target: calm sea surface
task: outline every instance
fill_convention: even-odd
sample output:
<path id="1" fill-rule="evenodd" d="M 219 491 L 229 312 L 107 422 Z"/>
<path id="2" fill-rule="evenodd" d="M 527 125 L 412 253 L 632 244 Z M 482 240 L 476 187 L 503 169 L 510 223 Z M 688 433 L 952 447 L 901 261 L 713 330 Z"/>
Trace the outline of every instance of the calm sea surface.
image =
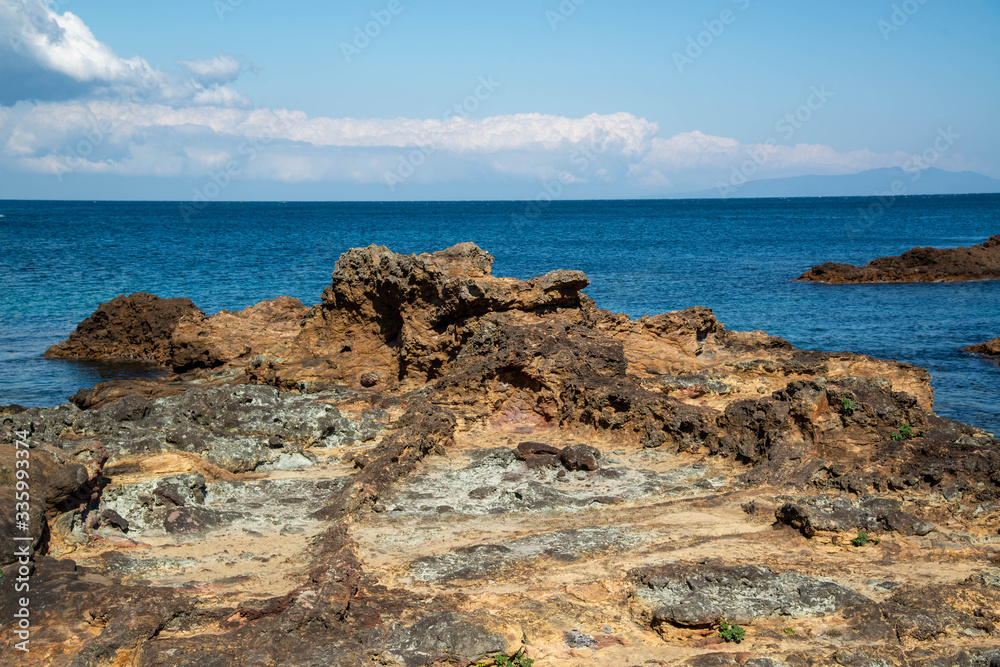
<path id="1" fill-rule="evenodd" d="M 855 351 L 915 363 L 932 371 L 938 413 L 1000 433 L 1000 366 L 962 352 L 960 347 L 1000 336 L 1000 281 L 954 284 L 831 286 L 791 282 L 803 271 L 827 260 L 858 263 L 918 246 L 944 247 L 977 244 L 1000 231 L 1000 195 L 896 198 L 885 208 L 871 198 L 553 202 L 540 211 L 521 202 L 397 203 L 216 203 L 186 220 L 175 203 L 43 202 L 0 201 L 0 239 L 5 254 L 0 269 L 0 404 L 57 405 L 78 389 L 106 379 L 150 372 L 134 364 L 83 363 L 40 358 L 46 347 L 63 339 L 101 303 L 126 292 L 147 291 L 164 297 L 187 296 L 206 312 L 238 309 L 285 294 L 316 304 L 339 255 L 349 248 L 376 243 L 407 254 L 436 250 L 464 241 L 473 241 L 496 256 L 494 274 L 527 278 L 557 268 L 583 269 L 593 283 L 587 292 L 603 307 L 636 316 L 700 305 L 711 307 L 730 330 L 762 329 L 806 349 Z M 858 209 L 871 210 L 875 216 L 861 217 Z"/>

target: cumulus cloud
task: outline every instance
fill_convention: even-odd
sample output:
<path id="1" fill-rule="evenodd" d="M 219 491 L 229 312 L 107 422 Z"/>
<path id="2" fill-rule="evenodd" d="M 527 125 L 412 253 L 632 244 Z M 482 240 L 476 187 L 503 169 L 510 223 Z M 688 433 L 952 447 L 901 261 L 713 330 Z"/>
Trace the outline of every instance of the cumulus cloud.
<path id="1" fill-rule="evenodd" d="M 25 99 L 65 99 L 121 87 L 153 86 L 162 75 L 141 58 L 123 59 L 98 40 L 80 18 L 69 12 L 58 14 L 42 0 L 0 0 L 0 35 L 6 36 L 0 43 L 0 103 L 9 104 Z"/>
<path id="2" fill-rule="evenodd" d="M 595 167 L 577 177 L 606 178 L 627 174 L 628 167 L 648 151 L 658 126 L 630 114 L 592 115 L 579 119 L 533 114 L 499 116 L 476 120 L 457 117 L 445 120 L 316 118 L 297 111 L 206 106 L 176 107 L 163 104 L 93 100 L 16 106 L 0 117 L 0 155 L 17 160 L 25 168 L 50 174 L 68 170 L 96 173 L 163 174 L 163 167 L 148 160 L 136 162 L 135 149 L 158 150 L 175 175 L 204 175 L 235 161 L 247 175 L 289 181 L 336 179 L 375 183 L 407 162 L 434 162 L 436 167 L 422 172 L 418 181 L 472 173 L 546 179 L 564 171 L 579 171 L 581 161 Z"/>
<path id="3" fill-rule="evenodd" d="M 80 18 L 69 12 L 59 14 L 44 0 L 0 0 L 0 57 L 0 162 L 17 170 L 61 176 L 68 172 L 131 176 L 251 178 L 287 182 L 385 183 L 389 185 L 471 181 L 557 181 L 562 184 L 615 183 L 649 195 L 712 187 L 751 161 L 756 178 L 809 173 L 845 173 L 902 164 L 910 157 L 902 153 L 879 154 L 864 150 L 840 152 L 823 145 L 744 144 L 737 140 L 693 131 L 661 138 L 657 124 L 625 112 L 572 118 L 534 113 L 509 114 L 475 119 L 459 105 L 441 119 L 370 119 L 317 117 L 293 110 L 256 108 L 231 85 L 245 71 L 256 71 L 251 64 L 229 54 L 177 62 L 183 72 L 174 75 L 155 69 L 139 56 L 124 60 L 96 38 Z M 498 84 L 490 79 L 480 79 L 474 100 L 482 101 Z M 960 162 L 960 156 L 951 155 L 937 167 Z"/>
<path id="4" fill-rule="evenodd" d="M 630 174 L 644 185 L 693 189 L 714 187 L 722 183 L 751 179 L 776 178 L 808 174 L 831 175 L 855 173 L 871 169 L 903 166 L 911 163 L 913 156 L 905 152 L 879 153 L 868 150 L 838 151 L 828 145 L 800 143 L 786 146 L 771 140 L 766 142 L 744 143 L 732 138 L 709 135 L 698 131 L 690 131 L 667 138 L 654 137 L 649 151 L 630 168 Z M 935 166 L 954 169 L 965 168 L 965 161 L 960 154 L 947 154 Z"/>
<path id="5" fill-rule="evenodd" d="M 204 85 L 222 84 L 234 82 L 246 69 L 256 71 L 252 66 L 231 55 L 222 53 L 214 58 L 182 61 L 178 61 L 178 65 L 188 71 L 200 83 Z"/>
<path id="6" fill-rule="evenodd" d="M 0 104 L 11 105 L 19 101 L 54 101 L 87 98 L 131 98 L 175 104 L 197 104 L 249 106 L 249 100 L 224 84 L 234 81 L 243 70 L 253 68 L 224 53 L 212 59 L 186 61 L 182 63 L 189 74 L 181 76 L 157 70 L 140 57 L 122 58 L 97 38 L 80 18 L 71 12 L 58 13 L 44 0 L 0 0 L 0 56 Z"/>

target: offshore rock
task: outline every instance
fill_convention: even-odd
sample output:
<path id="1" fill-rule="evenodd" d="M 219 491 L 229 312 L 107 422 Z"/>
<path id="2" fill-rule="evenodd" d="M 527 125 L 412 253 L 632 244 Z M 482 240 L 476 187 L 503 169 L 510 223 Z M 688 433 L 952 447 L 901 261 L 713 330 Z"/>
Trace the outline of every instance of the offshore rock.
<path id="1" fill-rule="evenodd" d="M 943 282 L 1000 279 L 1000 235 L 996 235 L 977 246 L 945 249 L 926 247 L 915 248 L 896 256 L 878 258 L 861 267 L 846 264 L 829 262 L 816 266 L 800 276 L 797 280 L 838 284 L 863 283 Z"/>
<path id="2" fill-rule="evenodd" d="M 983 355 L 987 357 L 1000 358 L 1000 337 L 999 337 L 981 344 L 968 346 L 964 349 L 971 352 Z"/>

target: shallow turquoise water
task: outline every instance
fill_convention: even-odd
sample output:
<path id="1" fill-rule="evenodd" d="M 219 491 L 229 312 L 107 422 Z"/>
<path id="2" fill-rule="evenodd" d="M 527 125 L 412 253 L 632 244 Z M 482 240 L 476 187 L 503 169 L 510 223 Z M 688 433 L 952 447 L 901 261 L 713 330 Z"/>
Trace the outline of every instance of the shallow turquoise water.
<path id="1" fill-rule="evenodd" d="M 603 307 L 637 316 L 698 305 L 710 306 L 730 330 L 763 329 L 806 349 L 850 350 L 914 363 L 932 370 L 939 414 L 1000 432 L 1000 366 L 962 352 L 960 347 L 1000 336 L 1000 281 L 956 284 L 832 286 L 791 282 L 805 269 L 828 260 L 859 263 L 921 245 L 944 247 L 977 244 L 1000 231 L 1000 195 L 897 198 L 875 218 L 859 216 L 875 199 L 710 200 L 554 202 L 539 210 L 520 202 L 381 203 L 216 203 L 186 221 L 176 203 L 42 202 L 0 201 L 0 236 L 5 252 L 0 278 L 0 404 L 52 405 L 101 380 L 143 372 L 134 365 L 96 364 L 41 359 L 45 347 L 62 339 L 101 302 L 123 293 L 145 291 L 164 296 L 187 296 L 206 312 L 240 308 L 284 294 L 315 304 L 340 254 L 351 247 L 378 243 L 400 252 L 424 252 L 471 240 L 496 256 L 495 274 L 526 278 L 557 268 L 583 269 L 593 283 L 587 292 Z"/>

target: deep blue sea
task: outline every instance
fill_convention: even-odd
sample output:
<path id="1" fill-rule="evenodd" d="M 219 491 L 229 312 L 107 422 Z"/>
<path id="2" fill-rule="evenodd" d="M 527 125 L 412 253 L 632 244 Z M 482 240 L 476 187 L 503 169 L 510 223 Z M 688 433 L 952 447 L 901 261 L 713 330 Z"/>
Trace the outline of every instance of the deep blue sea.
<path id="1" fill-rule="evenodd" d="M 583 269 L 593 283 L 587 291 L 602 307 L 636 316 L 700 305 L 711 307 L 730 330 L 762 329 L 806 349 L 855 351 L 926 366 L 933 374 L 937 413 L 1000 433 L 1000 366 L 960 351 L 963 346 L 1000 336 L 1000 281 L 953 284 L 831 286 L 791 282 L 810 266 L 830 260 L 856 264 L 918 246 L 946 247 L 977 244 L 1000 231 L 1000 195 L 905 197 L 880 204 L 872 198 L 554 202 L 537 208 L 523 202 L 366 203 L 215 203 L 185 220 L 177 203 L 0 201 L 0 234 L 4 255 L 0 271 L 0 404 L 56 405 L 79 389 L 109 378 L 149 372 L 144 366 L 42 359 L 45 348 L 65 337 L 102 302 L 124 293 L 147 291 L 164 297 L 187 296 L 205 311 L 235 310 L 285 294 L 316 304 L 341 252 L 376 242 L 403 253 L 420 253 L 471 240 L 495 255 L 494 274 L 526 278 L 558 268 Z"/>

